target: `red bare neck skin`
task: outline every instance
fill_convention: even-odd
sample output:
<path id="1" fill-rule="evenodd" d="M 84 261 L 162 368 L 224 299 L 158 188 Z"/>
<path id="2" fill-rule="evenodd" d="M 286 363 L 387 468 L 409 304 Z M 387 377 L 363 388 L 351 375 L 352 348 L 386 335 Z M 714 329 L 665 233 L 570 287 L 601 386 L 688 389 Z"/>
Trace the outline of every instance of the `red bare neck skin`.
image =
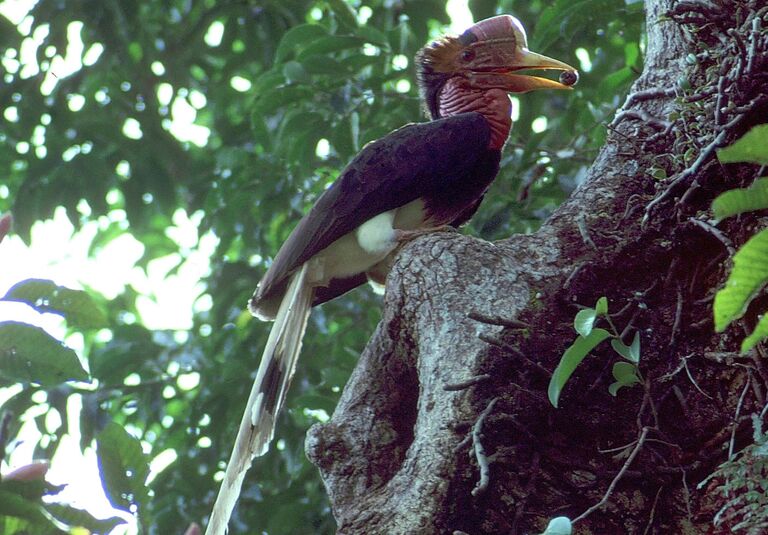
<path id="1" fill-rule="evenodd" d="M 491 138 L 489 144 L 489 149 L 501 150 L 508 137 L 512 126 L 511 115 L 511 102 L 506 92 L 501 89 L 480 90 L 471 88 L 465 78 L 454 77 L 448 80 L 439 95 L 439 108 L 440 116 L 447 117 L 468 112 L 477 112 L 482 114 L 489 122 L 491 129 Z"/>

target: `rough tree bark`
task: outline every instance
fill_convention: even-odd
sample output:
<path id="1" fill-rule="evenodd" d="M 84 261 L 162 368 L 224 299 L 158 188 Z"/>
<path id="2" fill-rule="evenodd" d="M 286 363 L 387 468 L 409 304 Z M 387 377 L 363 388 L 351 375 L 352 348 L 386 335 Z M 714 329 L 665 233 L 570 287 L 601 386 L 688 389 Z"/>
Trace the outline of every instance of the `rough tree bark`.
<path id="1" fill-rule="evenodd" d="M 493 243 L 451 233 L 437 233 L 406 245 L 389 276 L 382 320 L 360 360 L 329 423 L 312 427 L 307 439 L 307 454 L 322 472 L 341 534 L 540 533 L 553 516 L 577 517 L 609 494 L 605 503 L 575 524 L 576 533 L 731 533 L 728 525 L 712 528 L 712 518 L 724 500 L 710 488 L 696 488 L 733 450 L 750 443 L 751 425 L 747 416 L 763 408 L 768 376 L 762 349 L 745 358 L 736 354 L 742 331 L 713 334 L 711 305 L 714 292 L 724 279 L 732 244 L 740 245 L 761 221 L 746 218 L 714 228 L 706 221 L 711 200 L 721 191 L 749 183 L 756 176 L 754 167 L 719 167 L 712 149 L 730 142 L 765 116 L 768 61 L 767 7 L 757 1 L 696 1 L 646 0 L 648 43 L 644 72 L 609 128 L 612 132 L 583 183 L 537 233 Z M 571 322 L 580 305 L 592 306 L 600 296 L 608 296 L 613 321 L 628 343 L 636 331 L 641 337 L 643 384 L 608 394 L 615 355 L 606 342 L 577 368 L 555 410 L 546 399 L 550 372 L 575 336 Z M 647 172 L 653 167 L 666 169 L 668 179 L 658 181 Z M 478 376 L 478 381 L 457 390 L 444 387 Z M 477 461 L 488 464 L 488 481 Z"/>

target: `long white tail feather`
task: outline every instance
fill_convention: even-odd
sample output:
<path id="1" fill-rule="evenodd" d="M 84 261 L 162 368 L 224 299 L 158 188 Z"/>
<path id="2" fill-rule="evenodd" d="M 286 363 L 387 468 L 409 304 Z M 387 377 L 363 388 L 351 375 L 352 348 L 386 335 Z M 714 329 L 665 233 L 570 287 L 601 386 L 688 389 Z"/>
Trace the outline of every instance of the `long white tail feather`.
<path id="1" fill-rule="evenodd" d="M 206 531 L 206 535 L 224 535 L 231 515 L 240 493 L 243 480 L 253 458 L 265 454 L 273 437 L 276 418 L 280 411 L 295 370 L 315 290 L 307 281 L 308 265 L 304 264 L 292 277 L 273 324 L 262 358 L 241 422 L 233 449 Z"/>

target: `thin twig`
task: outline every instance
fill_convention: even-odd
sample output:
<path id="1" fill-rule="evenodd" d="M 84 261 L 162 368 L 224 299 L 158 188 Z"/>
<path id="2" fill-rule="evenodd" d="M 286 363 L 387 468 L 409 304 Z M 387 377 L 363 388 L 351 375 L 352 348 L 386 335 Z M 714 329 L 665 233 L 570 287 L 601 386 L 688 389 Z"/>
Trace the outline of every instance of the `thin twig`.
<path id="1" fill-rule="evenodd" d="M 611 125 L 615 127 L 622 121 L 626 119 L 636 119 L 660 130 L 665 131 L 671 126 L 670 122 L 653 116 L 642 110 L 625 110 L 618 113 L 612 122 Z"/>
<path id="2" fill-rule="evenodd" d="M 531 326 L 524 322 L 511 318 L 505 318 L 498 316 L 488 315 L 477 311 L 470 311 L 467 316 L 470 319 L 487 324 L 501 326 L 516 329 L 523 329 L 528 328 Z"/>
<path id="3" fill-rule="evenodd" d="M 472 438 L 472 434 L 471 433 L 466 435 L 464 439 L 453 448 L 453 452 L 457 452 L 464 448 L 465 446 L 469 444 Z"/>
<path id="4" fill-rule="evenodd" d="M 680 198 L 678 202 L 679 205 L 686 205 L 693 194 L 700 189 L 700 185 L 698 179 L 694 179 L 693 181 L 686 191 Z"/>
<path id="5" fill-rule="evenodd" d="M 752 19 L 752 30 L 750 36 L 750 46 L 747 63 L 746 70 L 747 76 L 752 72 L 754 63 L 754 59 L 756 54 L 757 43 L 759 35 L 760 25 L 760 19 L 756 17 Z"/>
<path id="6" fill-rule="evenodd" d="M 541 372 L 548 377 L 552 376 L 552 372 L 539 363 L 530 358 L 518 349 L 504 342 L 498 338 L 486 333 L 481 333 L 477 336 L 480 340 L 489 344 L 499 347 L 512 353 L 526 362 L 535 369 Z"/>
<path id="7" fill-rule="evenodd" d="M 685 470 L 683 467 L 679 467 L 682 473 L 682 482 L 685 495 L 686 508 L 687 512 L 687 519 L 692 523 L 692 514 L 690 500 L 690 492 L 687 483 L 687 475 Z"/>
<path id="8" fill-rule="evenodd" d="M 491 379 L 491 374 L 482 374 L 473 377 L 461 382 L 453 384 L 447 384 L 442 387 L 446 391 L 458 391 L 466 389 L 474 385 Z"/>
<path id="9" fill-rule="evenodd" d="M 738 425 L 740 411 L 745 397 L 751 382 L 751 374 L 747 371 L 747 381 L 743 390 L 739 398 L 737 405 L 731 432 L 731 436 L 729 444 L 728 460 L 732 460 L 734 456 L 735 436 Z"/>
<path id="10" fill-rule="evenodd" d="M 472 438 L 475 454 L 480 470 L 480 479 L 471 493 L 474 496 L 478 496 L 486 491 L 489 483 L 489 462 L 481 439 L 482 433 L 482 427 L 485 419 L 492 410 L 499 398 L 497 397 L 492 399 L 488 406 L 484 409 L 475 423 L 472 430 Z"/>
<path id="11" fill-rule="evenodd" d="M 580 271 L 585 267 L 586 263 L 583 262 L 574 267 L 574 268 L 569 275 L 565 281 L 563 285 L 564 288 L 569 288 L 573 280 Z"/>
<path id="12" fill-rule="evenodd" d="M 666 188 L 663 192 L 650 202 L 646 207 L 643 221 L 644 225 L 650 217 L 650 213 L 654 207 L 665 200 L 671 195 L 678 185 L 696 173 L 703 164 L 708 161 L 712 153 L 715 149 L 720 147 L 726 138 L 726 131 L 722 130 L 709 145 L 702 149 L 698 157 L 693 164 L 678 175 Z"/>
<path id="13" fill-rule="evenodd" d="M 649 520 L 647 524 L 646 528 L 643 533 L 643 535 L 647 535 L 652 527 L 656 508 L 660 494 L 663 489 L 662 485 L 658 490 L 655 497 L 649 517 Z"/>
<path id="14" fill-rule="evenodd" d="M 676 338 L 679 331 L 682 317 L 683 301 L 683 295 L 681 290 L 678 286 L 677 291 L 677 302 L 674 322 L 672 328 L 672 332 L 670 340 L 670 346 L 674 347 L 676 342 Z"/>
<path id="15" fill-rule="evenodd" d="M 613 492 L 616 486 L 630 466 L 639 452 L 645 442 L 649 429 L 646 425 L 643 429 L 634 448 L 628 457 L 621 469 L 612 481 L 602 499 L 596 504 L 592 506 L 579 516 L 572 520 L 572 523 L 577 523 L 605 505 Z"/>
<path id="16" fill-rule="evenodd" d="M 704 396 L 712 401 L 713 397 L 704 392 L 697 383 L 693 377 L 687 365 L 687 361 L 688 357 L 684 357 L 683 360 L 683 366 L 689 379 L 696 389 Z"/>
<path id="17" fill-rule="evenodd" d="M 648 100 L 673 96 L 677 94 L 677 87 L 664 89 L 660 88 L 653 88 L 637 91 L 628 95 L 621 109 L 626 110 L 636 103 Z M 619 119 L 620 113 L 611 121 L 610 126 L 615 127 L 623 118 Z"/>

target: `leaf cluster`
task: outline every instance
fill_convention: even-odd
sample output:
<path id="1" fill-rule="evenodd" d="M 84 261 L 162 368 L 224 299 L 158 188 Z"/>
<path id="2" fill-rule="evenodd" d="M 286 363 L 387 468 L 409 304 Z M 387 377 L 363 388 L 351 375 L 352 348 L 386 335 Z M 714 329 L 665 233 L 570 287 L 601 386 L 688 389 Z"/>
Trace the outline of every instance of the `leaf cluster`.
<path id="1" fill-rule="evenodd" d="M 563 389 L 577 367 L 601 342 L 610 339 L 612 349 L 625 360 L 614 363 L 612 370 L 612 374 L 615 381 L 609 387 L 610 394 L 616 396 L 619 389 L 626 386 L 630 386 L 644 382 L 639 370 L 640 352 L 640 332 L 636 332 L 631 344 L 627 345 L 622 341 L 621 336 L 614 325 L 608 312 L 608 301 L 606 297 L 600 297 L 594 308 L 584 308 L 577 313 L 574 319 L 574 328 L 578 335 L 572 344 L 566 349 L 552 375 L 548 389 L 548 397 L 553 407 L 558 407 L 559 399 Z M 595 327 L 595 321 L 603 317 L 610 330 Z"/>
<path id="2" fill-rule="evenodd" d="M 722 332 L 734 321 L 742 317 L 753 300 L 768 283 L 768 229 L 763 229 L 751 237 L 733 256 L 733 266 L 723 288 L 716 293 L 713 307 L 716 332 Z M 744 213 L 760 210 L 768 210 L 768 176 L 756 180 L 750 187 L 731 190 L 723 193 L 714 200 L 712 207 L 715 217 L 718 221 Z M 718 158 L 723 163 L 747 162 L 762 165 L 768 165 L 768 125 L 760 125 L 755 127 L 732 145 L 718 151 Z M 764 312 L 758 316 L 758 320 L 751 333 L 742 341 L 741 352 L 745 354 L 768 336 L 768 313 Z"/>

